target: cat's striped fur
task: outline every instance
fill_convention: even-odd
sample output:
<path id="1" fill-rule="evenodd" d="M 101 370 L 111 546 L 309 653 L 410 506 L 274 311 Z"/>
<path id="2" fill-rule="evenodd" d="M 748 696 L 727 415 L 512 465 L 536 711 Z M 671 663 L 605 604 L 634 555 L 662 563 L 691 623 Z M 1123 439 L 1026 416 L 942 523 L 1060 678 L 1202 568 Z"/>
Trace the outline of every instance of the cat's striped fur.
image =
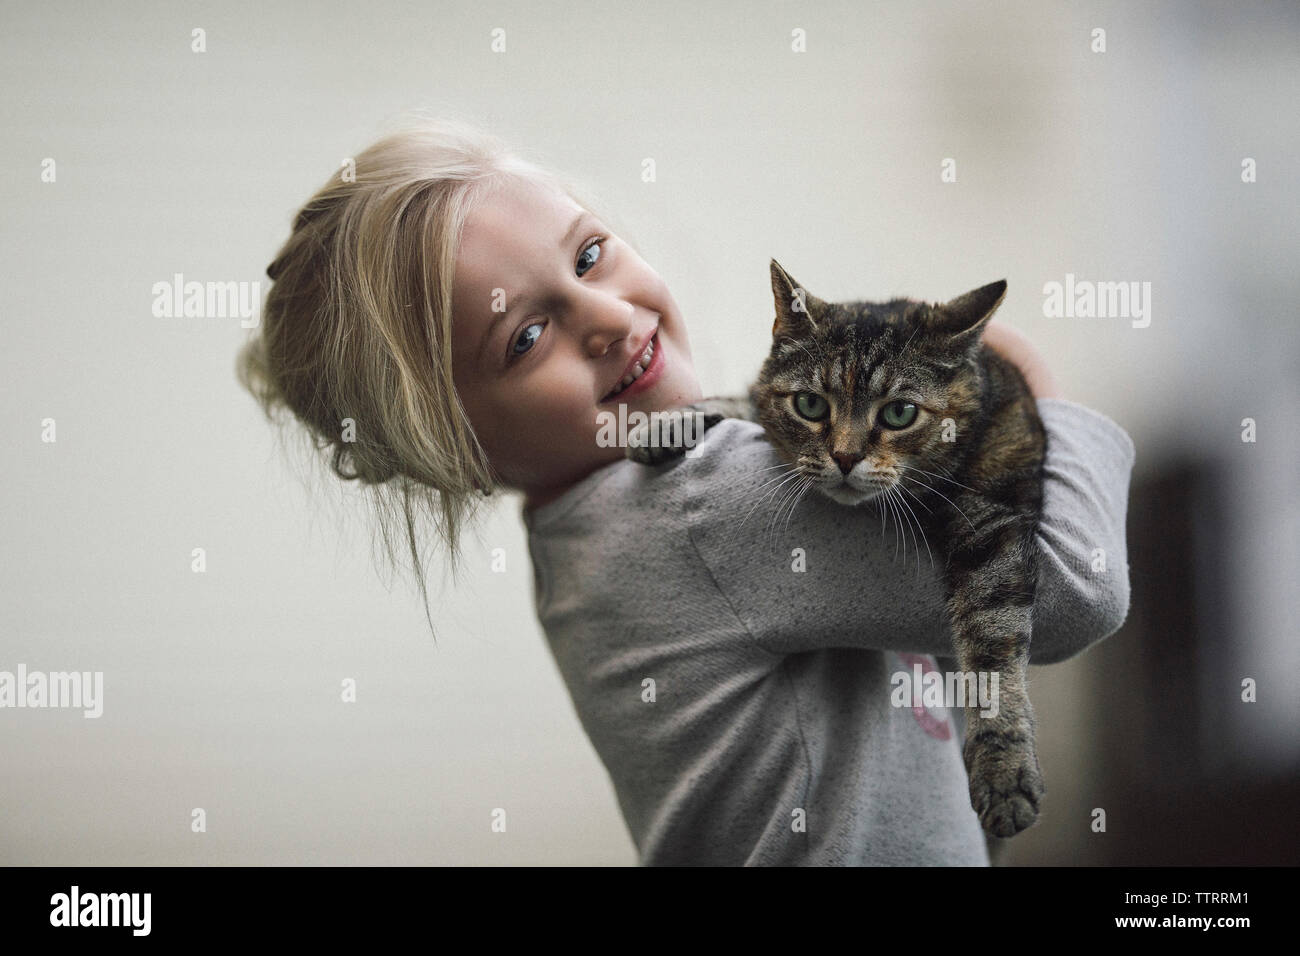
<path id="1" fill-rule="evenodd" d="M 933 560 L 942 559 L 954 645 L 961 670 L 999 673 L 997 716 L 981 718 L 978 706 L 967 706 L 964 754 L 972 804 L 986 832 L 1009 838 L 1036 822 L 1044 789 L 1034 745 L 1034 719 L 1025 684 L 1037 572 L 1036 530 L 1042 502 L 1042 466 L 1047 440 L 1034 400 L 1018 368 L 982 346 L 979 335 L 1005 294 L 1006 282 L 995 282 L 941 305 L 906 299 L 829 303 L 810 295 L 773 260 L 770 269 L 776 310 L 771 351 L 747 398 L 709 399 L 690 407 L 703 412 L 706 428 L 729 416 L 760 422 L 781 456 L 801 476 L 794 480 L 802 492 L 814 488 L 849 506 L 872 500 L 922 532 Z M 661 447 L 629 447 L 629 458 L 656 464 L 682 452 L 666 439 Z M 911 414 L 905 405 L 915 406 L 915 419 L 903 428 L 897 425 Z"/>

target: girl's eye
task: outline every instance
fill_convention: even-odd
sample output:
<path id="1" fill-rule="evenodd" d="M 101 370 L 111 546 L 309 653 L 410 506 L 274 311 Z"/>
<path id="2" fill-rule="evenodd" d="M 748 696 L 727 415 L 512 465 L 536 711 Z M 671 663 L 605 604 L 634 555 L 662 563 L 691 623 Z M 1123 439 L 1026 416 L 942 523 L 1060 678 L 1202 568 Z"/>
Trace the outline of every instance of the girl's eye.
<path id="1" fill-rule="evenodd" d="M 893 429 L 902 429 L 911 425 L 916 419 L 918 412 L 917 406 L 912 403 L 899 400 L 886 405 L 881 409 L 880 420 L 886 427 Z"/>
<path id="2" fill-rule="evenodd" d="M 826 417 L 829 407 L 824 397 L 816 393 L 808 392 L 801 392 L 796 395 L 794 404 L 797 412 L 806 419 L 816 421 Z"/>
<path id="3" fill-rule="evenodd" d="M 599 261 L 602 243 L 606 241 L 605 237 L 595 237 L 583 250 L 577 261 L 577 276 L 582 276 Z"/>
<path id="4" fill-rule="evenodd" d="M 526 325 L 511 346 L 509 359 L 512 361 L 530 350 L 540 336 L 540 329 L 546 324 L 540 321 Z M 601 247 L 608 237 L 598 236 L 592 238 L 579 256 L 576 268 L 579 278 L 598 263 L 601 253 Z"/>
<path id="5" fill-rule="evenodd" d="M 536 322 L 530 324 L 524 328 L 516 339 L 511 349 L 512 358 L 519 355 L 526 353 L 535 343 L 540 335 L 540 329 L 544 323 Z M 528 333 L 532 329 L 538 329 L 537 333 L 530 336 Z"/>

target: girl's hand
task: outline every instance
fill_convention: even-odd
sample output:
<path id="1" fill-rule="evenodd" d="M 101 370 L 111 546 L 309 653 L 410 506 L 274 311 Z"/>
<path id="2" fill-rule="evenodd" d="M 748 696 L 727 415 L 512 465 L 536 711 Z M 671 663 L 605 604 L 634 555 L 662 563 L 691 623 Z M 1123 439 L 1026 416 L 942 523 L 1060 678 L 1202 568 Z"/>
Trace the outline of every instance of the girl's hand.
<path id="1" fill-rule="evenodd" d="M 998 355 L 1015 365 L 1021 371 L 1035 399 L 1064 397 L 1052 373 L 1043 357 L 1026 335 L 1014 327 L 995 320 L 990 320 L 983 330 L 982 341 Z"/>

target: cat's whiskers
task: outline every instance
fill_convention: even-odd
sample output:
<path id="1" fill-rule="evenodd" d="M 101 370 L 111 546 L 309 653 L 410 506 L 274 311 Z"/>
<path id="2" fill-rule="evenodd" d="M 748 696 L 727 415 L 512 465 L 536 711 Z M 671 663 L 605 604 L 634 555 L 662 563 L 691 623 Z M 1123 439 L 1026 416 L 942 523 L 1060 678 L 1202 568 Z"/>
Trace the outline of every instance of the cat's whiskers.
<path id="1" fill-rule="evenodd" d="M 899 485 L 897 486 L 901 490 L 911 495 L 916 502 L 926 509 L 928 513 L 933 513 L 933 510 L 913 491 L 905 486 Z"/>
<path id="2" fill-rule="evenodd" d="M 922 481 L 900 473 L 900 477 L 918 484 L 949 502 L 967 522 L 973 530 L 976 530 L 974 525 L 966 515 L 952 500 L 948 498 L 936 489 Z"/>
<path id="3" fill-rule="evenodd" d="M 802 480 L 805 476 L 801 474 L 795 480 L 782 486 L 776 497 L 775 505 L 769 517 L 767 529 L 770 541 L 772 535 L 772 531 L 786 502 L 791 494 L 798 491 L 802 484 Z"/>
<path id="4" fill-rule="evenodd" d="M 804 483 L 803 487 L 799 493 L 792 506 L 786 520 L 786 526 L 784 530 L 788 530 L 788 526 L 795 509 L 801 501 L 804 496 L 815 486 L 815 481 L 812 476 L 808 476 L 808 481 Z"/>
<path id="5" fill-rule="evenodd" d="M 789 503 L 791 516 L 793 512 L 793 508 L 812 482 L 812 477 L 806 474 L 800 474 L 800 479 L 784 490 L 782 497 L 777 506 L 770 521 L 768 530 L 770 543 L 775 543 L 775 527 L 780 518 L 781 513 Z M 787 516 L 787 526 L 789 517 Z"/>
<path id="6" fill-rule="evenodd" d="M 913 521 L 930 558 L 933 569 L 934 559 L 928 544 L 928 540 L 925 535 L 924 528 L 921 522 L 905 499 L 900 494 L 899 501 L 907 510 Z M 926 507 L 917 495 L 906 487 L 901 485 L 896 486 L 899 490 L 912 495 L 922 507 Z M 918 578 L 920 573 L 919 554 L 918 548 Z M 931 510 L 927 506 L 927 511 Z"/>
<path id="7" fill-rule="evenodd" d="M 900 523 L 898 519 L 896 510 L 888 493 L 878 496 L 878 498 L 889 511 L 890 514 L 895 517 L 896 550 L 895 551 L 894 560 L 897 561 L 899 540 L 898 533 Z"/>
<path id="8" fill-rule="evenodd" d="M 720 503 L 730 504 L 750 500 L 763 489 L 781 480 L 787 474 L 784 472 L 769 478 L 756 489 L 748 485 L 740 485 L 718 496 Z M 757 471 L 770 471 L 780 468 L 790 469 L 794 467 L 785 463 L 780 463 Z"/>
<path id="9" fill-rule="evenodd" d="M 906 513 L 903 509 L 903 505 L 905 504 L 895 488 L 889 488 L 886 493 L 891 497 L 903 528 L 903 561 L 906 565 L 906 545 L 908 533 L 911 533 L 914 545 L 916 544 L 915 535 L 911 528 L 910 524 L 903 523 L 903 519 L 907 517 Z M 919 548 L 917 548 L 918 560 L 918 574 L 919 572 Z"/>
<path id="10" fill-rule="evenodd" d="M 876 507 L 882 518 L 882 523 L 881 536 L 883 537 L 885 526 L 885 512 L 883 506 L 883 498 L 880 496 L 876 496 L 872 502 Z"/>
<path id="11" fill-rule="evenodd" d="M 776 505 L 771 515 L 765 532 L 769 548 L 775 543 L 775 525 L 779 520 L 781 512 L 792 496 L 798 492 L 805 482 L 808 476 L 801 472 L 792 483 L 784 484 L 778 491 Z"/>
<path id="12" fill-rule="evenodd" d="M 917 574 L 918 580 L 920 573 L 920 548 L 917 543 L 918 533 L 918 528 L 915 515 L 910 506 L 899 491 L 895 489 L 897 502 L 904 515 L 908 520 L 912 533 L 912 537 L 917 559 Z M 925 544 L 928 552 L 928 544 L 925 540 L 923 531 L 920 531 L 921 544 Z"/>
<path id="13" fill-rule="evenodd" d="M 891 493 L 887 493 L 894 516 L 898 535 L 901 540 L 903 561 L 906 562 L 906 552 L 907 530 L 904 524 L 901 511 L 898 507 L 895 495 Z M 897 561 L 897 549 L 895 559 Z"/>
<path id="14" fill-rule="evenodd" d="M 803 498 L 814 485 L 814 478 L 810 475 L 805 475 L 805 480 L 799 484 L 798 490 L 790 498 L 790 503 L 787 511 L 785 524 L 783 527 L 783 534 L 788 530 L 790 521 L 796 509 Z"/>
<path id="15" fill-rule="evenodd" d="M 954 480 L 946 476 L 926 471 L 913 466 L 905 466 L 911 469 L 925 475 L 947 481 L 964 489 L 974 492 L 978 494 L 977 490 Z M 937 465 L 935 467 L 943 467 Z"/>
<path id="16" fill-rule="evenodd" d="M 751 494 L 757 494 L 770 485 L 784 477 L 792 470 L 797 470 L 797 466 L 782 462 L 772 466 L 767 467 L 763 469 L 759 469 L 757 473 L 761 473 L 778 469 L 784 469 L 786 470 L 774 476 L 767 478 L 758 488 L 751 490 L 747 488 L 742 489 L 742 494 L 747 497 Z"/>
<path id="17" fill-rule="evenodd" d="M 776 485 L 756 500 L 740 524 L 743 525 L 753 513 L 756 508 L 766 500 L 779 491 L 787 482 L 799 477 L 801 473 L 796 466 L 790 466 L 792 472 L 785 474 L 780 474 L 766 482 L 760 489 Z"/>
<path id="18" fill-rule="evenodd" d="M 892 494 L 887 489 L 883 494 L 889 506 L 891 513 L 895 518 L 896 532 L 896 549 L 893 561 L 897 562 L 899 550 L 898 546 L 899 536 L 902 525 L 898 510 L 894 503 Z M 902 537 L 903 547 L 903 553 L 905 559 L 905 536 Z"/>

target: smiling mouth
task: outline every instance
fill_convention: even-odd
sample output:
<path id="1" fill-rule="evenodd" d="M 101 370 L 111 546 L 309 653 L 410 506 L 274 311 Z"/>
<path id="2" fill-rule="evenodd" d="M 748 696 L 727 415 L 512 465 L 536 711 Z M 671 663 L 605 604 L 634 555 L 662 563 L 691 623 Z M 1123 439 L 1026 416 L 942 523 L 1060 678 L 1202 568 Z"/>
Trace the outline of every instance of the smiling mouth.
<path id="1" fill-rule="evenodd" d="M 600 400 L 601 404 L 612 400 L 629 387 L 646 372 L 652 363 L 659 347 L 658 338 L 658 329 L 647 344 L 646 348 L 633 366 L 632 370 L 623 377 L 615 387 Z"/>

